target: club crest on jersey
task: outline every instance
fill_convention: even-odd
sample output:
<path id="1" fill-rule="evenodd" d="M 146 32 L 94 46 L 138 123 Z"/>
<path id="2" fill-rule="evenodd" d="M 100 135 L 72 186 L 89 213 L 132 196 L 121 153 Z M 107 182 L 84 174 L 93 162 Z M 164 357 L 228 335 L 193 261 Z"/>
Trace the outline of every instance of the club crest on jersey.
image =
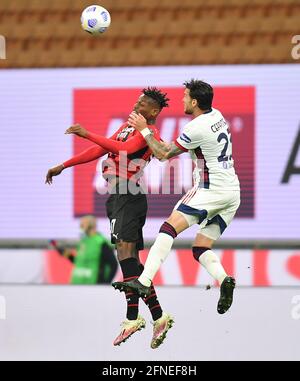
<path id="1" fill-rule="evenodd" d="M 132 127 L 127 127 L 123 129 L 117 136 L 117 140 L 126 140 L 130 133 L 134 132 L 135 129 Z"/>

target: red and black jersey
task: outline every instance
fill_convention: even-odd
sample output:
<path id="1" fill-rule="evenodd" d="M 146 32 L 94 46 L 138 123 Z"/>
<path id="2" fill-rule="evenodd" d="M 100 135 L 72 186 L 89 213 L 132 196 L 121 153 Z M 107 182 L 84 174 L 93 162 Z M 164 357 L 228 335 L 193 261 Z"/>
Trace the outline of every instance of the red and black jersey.
<path id="1" fill-rule="evenodd" d="M 108 157 L 103 163 L 103 174 L 104 178 L 115 177 L 119 177 L 132 180 L 137 181 L 142 177 L 144 168 L 151 160 L 152 153 L 141 133 L 130 126 L 125 122 L 113 136 L 112 139 L 123 144 L 118 144 L 118 152 L 109 152 Z M 155 138 L 159 141 L 161 141 L 159 133 L 155 126 L 152 125 L 147 127 L 153 131 Z"/>
<path id="2" fill-rule="evenodd" d="M 108 153 L 108 157 L 103 163 L 103 176 L 107 179 L 110 177 L 119 177 L 136 181 L 140 179 L 143 174 L 143 170 L 151 159 L 152 152 L 151 151 L 142 135 L 138 131 L 124 123 L 110 138 L 107 138 L 93 133 L 87 132 L 86 138 L 96 144 L 63 163 L 65 168 L 80 164 L 86 163 L 96 159 Z M 153 131 L 155 138 L 159 141 L 161 140 L 159 133 L 155 126 L 150 125 L 148 127 Z"/>

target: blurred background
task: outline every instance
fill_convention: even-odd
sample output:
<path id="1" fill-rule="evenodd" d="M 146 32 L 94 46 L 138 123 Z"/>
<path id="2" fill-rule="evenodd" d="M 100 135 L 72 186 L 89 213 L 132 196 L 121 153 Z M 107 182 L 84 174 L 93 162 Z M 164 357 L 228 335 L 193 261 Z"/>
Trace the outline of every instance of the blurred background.
<path id="1" fill-rule="evenodd" d="M 300 153 L 300 68 L 300 0 L 102 0 L 98 3 L 109 10 L 112 20 L 110 28 L 100 36 L 92 36 L 82 30 L 80 24 L 80 13 L 92 2 L 83 0 L 0 0 L 0 196 L 0 294 L 12 299 L 12 322 L 17 323 L 20 289 L 30 302 L 26 316 L 32 322 L 33 311 L 40 311 L 49 305 L 32 285 L 60 285 L 72 283 L 73 262 L 48 243 L 54 238 L 61 246 L 76 250 L 80 235 L 80 218 L 87 214 L 96 216 L 98 229 L 104 236 L 109 237 L 109 224 L 105 214 L 105 185 L 100 172 L 101 160 L 66 170 L 49 186 L 44 184 L 47 170 L 89 147 L 87 142 L 64 134 L 65 129 L 76 122 L 97 133 L 108 136 L 125 120 L 141 90 L 148 86 L 157 86 L 168 92 L 171 108 L 162 112 L 157 124 L 164 140 L 170 141 L 176 137 L 188 120 L 182 110 L 183 81 L 195 77 L 210 83 L 215 89 L 214 107 L 219 108 L 231 125 L 235 164 L 241 182 L 242 202 L 238 214 L 215 248 L 227 271 L 235 276 L 240 290 L 240 307 L 234 312 L 230 330 L 217 320 L 224 344 L 238 319 L 249 319 L 247 299 L 267 308 L 259 317 L 252 312 L 253 331 L 248 332 L 249 348 L 239 353 L 234 351 L 227 358 L 299 358 L 294 331 L 296 319 L 292 319 L 290 313 L 300 286 Z M 207 285 L 215 286 L 210 278 L 193 259 L 191 252 L 192 241 L 197 229 L 192 228 L 177 239 L 173 251 L 156 276 L 155 283 L 160 286 L 166 300 L 172 300 L 178 294 L 193 295 L 204 290 Z M 141 255 L 144 261 L 161 224 L 183 192 L 167 196 L 159 194 L 167 172 L 163 164 L 153 161 L 147 169 L 145 176 L 149 189 L 149 212 L 144 231 L 146 248 Z M 289 346 L 290 351 L 262 346 L 261 352 L 255 352 L 255 332 L 271 320 L 275 299 L 277 316 L 266 337 L 259 331 L 267 344 L 284 320 L 288 332 L 282 331 L 282 347 Z M 186 168 L 187 156 L 177 157 L 178 171 L 170 175 L 172 184 L 182 184 L 187 190 L 191 184 L 190 171 Z M 105 285 L 100 289 L 74 287 L 84 300 L 89 291 L 90 302 L 86 307 L 95 306 L 100 293 L 108 303 L 113 294 Z M 68 303 L 59 307 L 66 312 L 79 307 L 72 291 L 66 287 L 63 293 Z M 184 355 L 180 352 L 163 353 L 161 359 L 199 359 L 190 348 Z M 0 352 L 4 358 L 27 358 L 24 351 L 9 344 L 10 350 Z M 201 352 L 202 358 L 224 359 L 221 350 Z M 32 356 L 40 354 L 41 358 L 55 358 L 55 354 L 38 352 L 33 344 Z M 79 351 L 64 358 L 81 360 L 85 356 Z M 86 318 L 82 308 L 75 311 L 79 323 Z M 178 330 L 186 317 L 172 305 L 179 317 Z M 232 341 L 239 348 L 239 331 L 234 331 Z M 210 309 L 202 315 L 203 322 L 211 322 Z M 130 354 L 120 351 L 118 359 L 130 359 Z M 100 359 L 116 358 L 101 350 Z M 117 322 L 122 314 L 115 305 L 114 317 Z M 49 297 L 55 305 L 59 287 Z M 213 287 L 211 293 L 212 304 L 218 291 Z M 184 296 L 188 311 L 192 300 Z M 100 306 L 95 315 L 104 318 Z M 113 279 L 121 278 L 118 269 Z M 50 289 L 40 288 L 47 296 Z M 116 305 L 124 306 L 116 299 Z"/>
<path id="2" fill-rule="evenodd" d="M 243 0 L 209 0 L 205 1 L 189 0 L 139 0 L 104 0 L 99 3 L 110 11 L 113 20 L 109 32 L 99 40 L 84 34 L 78 26 L 81 12 L 90 2 L 83 0 L 27 0 L 1 0 L 0 11 L 1 32 L 7 39 L 7 53 L 9 59 L 1 63 L 2 67 L 14 68 L 119 66 L 160 65 L 249 64 L 294 63 L 291 53 L 291 38 L 299 33 L 299 19 L 300 5 L 298 0 L 254 0 L 250 2 Z"/>

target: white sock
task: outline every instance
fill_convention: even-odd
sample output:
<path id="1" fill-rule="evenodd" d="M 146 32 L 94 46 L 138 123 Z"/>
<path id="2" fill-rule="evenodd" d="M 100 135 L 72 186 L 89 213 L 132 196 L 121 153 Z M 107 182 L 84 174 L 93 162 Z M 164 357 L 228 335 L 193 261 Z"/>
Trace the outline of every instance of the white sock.
<path id="1" fill-rule="evenodd" d="M 145 286 L 150 287 L 153 280 L 159 268 L 169 254 L 171 250 L 174 240 L 170 235 L 163 233 L 159 233 L 159 234 L 150 250 L 144 267 L 144 271 L 138 279 L 140 283 L 141 283 Z"/>
<path id="2" fill-rule="evenodd" d="M 199 261 L 212 277 L 218 281 L 221 284 L 227 275 L 222 265 L 218 256 L 211 250 L 207 250 L 200 256 Z"/>

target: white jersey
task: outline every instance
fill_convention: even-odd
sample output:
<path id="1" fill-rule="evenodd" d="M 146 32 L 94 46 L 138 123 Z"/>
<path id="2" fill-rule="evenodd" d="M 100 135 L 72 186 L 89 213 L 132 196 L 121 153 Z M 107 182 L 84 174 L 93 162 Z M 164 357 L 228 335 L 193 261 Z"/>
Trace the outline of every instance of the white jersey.
<path id="1" fill-rule="evenodd" d="M 232 148 L 231 137 L 228 124 L 221 112 L 216 109 L 212 108 L 212 110 L 197 117 L 187 124 L 181 134 L 176 143 L 180 148 L 190 152 L 191 156 L 195 163 L 195 169 L 193 173 L 194 181 L 194 185 L 208 189 L 215 190 L 240 190 L 239 181 L 234 168 L 234 161 L 232 157 Z"/>

